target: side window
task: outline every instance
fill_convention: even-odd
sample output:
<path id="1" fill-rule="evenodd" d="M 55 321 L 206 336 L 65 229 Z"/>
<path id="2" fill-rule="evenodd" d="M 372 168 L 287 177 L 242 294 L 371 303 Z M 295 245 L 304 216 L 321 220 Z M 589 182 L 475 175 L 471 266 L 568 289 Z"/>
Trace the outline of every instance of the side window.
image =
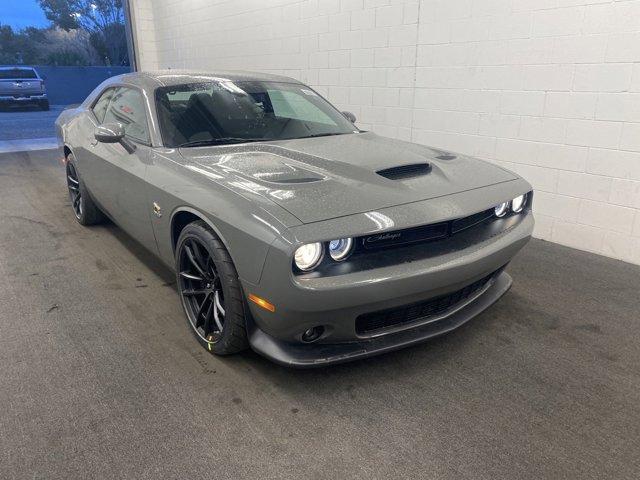
<path id="1" fill-rule="evenodd" d="M 335 126 L 335 122 L 319 108 L 301 95 L 294 92 L 282 90 L 269 90 L 268 92 L 273 108 L 274 114 L 278 117 L 290 118 L 298 120 L 320 123 Z M 312 98 L 318 96 L 309 89 L 300 89 L 303 94 Z"/>
<path id="2" fill-rule="evenodd" d="M 103 122 L 109 103 L 113 95 L 115 89 L 111 88 L 103 92 L 99 99 L 94 105 L 92 110 L 97 119 L 99 123 Z"/>
<path id="3" fill-rule="evenodd" d="M 120 87 L 115 90 L 104 118 L 103 123 L 120 123 L 124 128 L 126 135 L 137 141 L 144 142 L 149 142 L 149 136 L 146 111 L 143 97 L 139 91 L 134 89 L 124 87 Z"/>

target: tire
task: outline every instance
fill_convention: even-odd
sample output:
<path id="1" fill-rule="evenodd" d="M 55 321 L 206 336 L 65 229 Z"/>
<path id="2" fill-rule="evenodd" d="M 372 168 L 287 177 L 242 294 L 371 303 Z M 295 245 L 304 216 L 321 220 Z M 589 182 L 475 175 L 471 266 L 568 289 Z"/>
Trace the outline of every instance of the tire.
<path id="1" fill-rule="evenodd" d="M 66 158 L 66 165 L 67 185 L 72 208 L 77 221 L 83 226 L 87 226 L 99 224 L 103 222 L 105 218 L 103 214 L 94 202 L 86 188 L 77 170 L 74 154 L 69 154 Z"/>
<path id="2" fill-rule="evenodd" d="M 39 105 L 41 110 L 45 111 L 49 111 L 50 109 L 50 105 L 48 100 L 41 101 Z"/>
<path id="3" fill-rule="evenodd" d="M 177 242 L 175 258 L 176 266 L 176 279 L 179 293 L 187 321 L 192 331 L 201 345 L 211 353 L 219 355 L 228 355 L 240 352 L 248 348 L 245 317 L 247 309 L 245 305 L 244 296 L 237 272 L 229 253 L 220 239 L 203 221 L 194 221 L 182 229 Z M 219 328 L 220 322 L 222 326 L 221 332 Z"/>

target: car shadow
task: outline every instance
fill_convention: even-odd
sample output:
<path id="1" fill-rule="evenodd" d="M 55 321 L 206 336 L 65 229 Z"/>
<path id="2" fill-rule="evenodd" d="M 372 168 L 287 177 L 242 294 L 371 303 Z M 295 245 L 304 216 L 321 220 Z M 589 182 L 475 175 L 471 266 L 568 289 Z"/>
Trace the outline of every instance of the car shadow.
<path id="1" fill-rule="evenodd" d="M 158 277 L 165 285 L 170 286 L 177 293 L 177 289 L 175 285 L 175 276 L 171 270 L 154 254 L 110 220 L 107 219 L 101 227 L 107 231 L 120 242 L 120 244 Z"/>

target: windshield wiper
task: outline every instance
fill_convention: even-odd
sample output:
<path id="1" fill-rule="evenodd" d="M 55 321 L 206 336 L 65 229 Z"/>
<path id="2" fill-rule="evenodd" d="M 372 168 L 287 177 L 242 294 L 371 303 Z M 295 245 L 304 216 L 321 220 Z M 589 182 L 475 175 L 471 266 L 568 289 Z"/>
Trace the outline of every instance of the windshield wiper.
<path id="1" fill-rule="evenodd" d="M 264 139 L 251 139 L 235 137 L 222 137 L 218 138 L 214 138 L 205 140 L 198 140 L 186 142 L 179 145 L 178 144 L 178 148 L 191 147 L 221 145 L 239 143 L 244 143 L 253 142 L 264 141 Z"/>

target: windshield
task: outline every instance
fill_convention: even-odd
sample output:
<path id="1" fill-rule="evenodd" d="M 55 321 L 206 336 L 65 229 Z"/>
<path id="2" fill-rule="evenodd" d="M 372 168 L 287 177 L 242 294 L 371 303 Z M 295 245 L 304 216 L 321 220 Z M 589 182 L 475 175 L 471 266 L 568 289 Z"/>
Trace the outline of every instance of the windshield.
<path id="1" fill-rule="evenodd" d="M 311 89 L 303 85 L 290 83 L 251 81 L 247 82 L 211 82 L 157 88 L 155 96 L 159 122 L 164 145 L 168 147 L 191 146 L 267 140 L 278 140 L 353 133 L 359 130 L 331 105 Z"/>
<path id="2" fill-rule="evenodd" d="M 0 79 L 36 79 L 37 75 L 33 69 L 19 68 L 15 68 L 13 69 L 0 69 Z"/>

